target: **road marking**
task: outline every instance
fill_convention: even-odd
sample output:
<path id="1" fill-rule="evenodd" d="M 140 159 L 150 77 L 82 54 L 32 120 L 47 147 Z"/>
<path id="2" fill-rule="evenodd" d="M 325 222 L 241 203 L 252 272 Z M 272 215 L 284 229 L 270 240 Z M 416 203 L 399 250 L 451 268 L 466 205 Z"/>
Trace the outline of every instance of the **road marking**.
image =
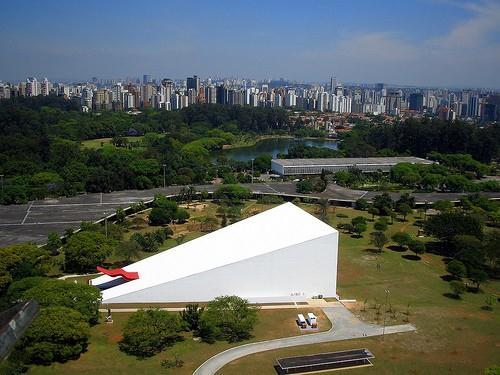
<path id="1" fill-rule="evenodd" d="M 273 191 L 277 193 L 281 194 L 283 193 L 275 189 L 266 183 L 264 183 L 265 186 L 269 188 Z"/>
<path id="2" fill-rule="evenodd" d="M 22 224 L 24 224 L 30 212 L 30 210 L 33 205 L 34 201 L 33 201 L 31 202 L 30 203 L 30 204 L 24 217 L 21 223 Z"/>
<path id="3" fill-rule="evenodd" d="M 58 204 L 34 205 L 31 207 L 40 208 L 44 208 L 61 207 L 82 206 L 100 206 L 101 204 L 99 203 L 69 203 L 67 204 Z M 109 203 L 102 203 L 103 206 L 104 205 L 113 205 L 132 204 L 137 203 L 141 201 L 142 200 L 137 200 L 139 201 L 133 201 Z"/>
<path id="4" fill-rule="evenodd" d="M 81 221 L 71 221 L 51 222 L 44 222 L 24 223 L 4 223 L 0 224 L 0 227 L 11 226 L 18 226 L 37 225 L 41 225 L 60 224 L 69 224 L 80 223 L 83 221 L 79 220 Z"/>

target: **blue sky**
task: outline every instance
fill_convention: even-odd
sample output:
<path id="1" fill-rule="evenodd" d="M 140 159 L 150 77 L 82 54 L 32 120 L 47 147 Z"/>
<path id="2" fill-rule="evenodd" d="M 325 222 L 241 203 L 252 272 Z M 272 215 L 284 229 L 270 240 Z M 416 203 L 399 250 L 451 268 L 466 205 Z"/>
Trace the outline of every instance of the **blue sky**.
<path id="1" fill-rule="evenodd" d="M 194 74 L 201 76 L 240 76 L 260 79 L 284 77 L 301 81 L 326 81 L 330 75 L 347 82 L 379 82 L 421 85 L 468 86 L 500 87 L 500 0 L 455 1 L 451 0 L 349 1 L 333 0 L 298 1 L 292 0 L 218 0 L 206 1 L 182 0 L 145 1 L 109 0 L 23 1 L 2 2 L 2 31 L 0 38 L 0 80 L 18 80 L 30 75 L 52 79 L 89 79 L 93 77 L 113 78 L 151 74 L 155 77 L 179 78 Z"/>

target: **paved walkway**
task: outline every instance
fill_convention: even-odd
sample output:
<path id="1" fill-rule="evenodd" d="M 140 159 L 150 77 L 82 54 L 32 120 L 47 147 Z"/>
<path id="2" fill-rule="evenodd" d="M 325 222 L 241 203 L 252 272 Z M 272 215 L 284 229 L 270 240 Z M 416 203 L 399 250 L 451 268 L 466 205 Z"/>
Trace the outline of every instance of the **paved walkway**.
<path id="1" fill-rule="evenodd" d="M 247 344 L 232 348 L 222 352 L 212 357 L 203 363 L 192 375 L 210 375 L 214 374 L 225 365 L 239 358 L 252 354 L 265 351 L 296 346 L 321 343 L 344 340 L 383 335 L 384 328 L 380 326 L 363 322 L 351 313 L 346 307 L 339 303 L 332 306 L 322 308 L 325 313 L 332 323 L 332 327 L 329 331 L 320 333 L 271 340 Z M 411 324 L 391 326 L 385 327 L 385 334 L 389 334 L 415 331 L 416 327 Z"/>

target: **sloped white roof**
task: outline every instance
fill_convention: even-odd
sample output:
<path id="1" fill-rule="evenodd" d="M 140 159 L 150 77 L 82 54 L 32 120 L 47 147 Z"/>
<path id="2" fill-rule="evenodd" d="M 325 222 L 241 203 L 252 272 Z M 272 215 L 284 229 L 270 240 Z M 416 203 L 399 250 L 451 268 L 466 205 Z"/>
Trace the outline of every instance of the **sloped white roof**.
<path id="1" fill-rule="evenodd" d="M 290 203 L 286 203 L 213 232 L 125 267 L 126 271 L 139 272 L 139 279 L 135 280 L 107 289 L 102 292 L 103 301 L 174 280 L 254 257 L 293 245 L 337 232 L 336 230 L 305 211 Z M 112 277 L 104 275 L 91 281 L 94 286 L 111 281 Z"/>

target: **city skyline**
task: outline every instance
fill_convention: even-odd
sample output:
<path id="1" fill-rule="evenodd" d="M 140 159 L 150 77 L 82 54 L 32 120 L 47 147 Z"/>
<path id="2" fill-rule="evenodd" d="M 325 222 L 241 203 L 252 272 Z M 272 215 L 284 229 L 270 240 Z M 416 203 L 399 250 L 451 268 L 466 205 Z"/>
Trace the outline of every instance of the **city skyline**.
<path id="1" fill-rule="evenodd" d="M 494 71 L 500 58 L 500 3 L 493 1 L 473 1 L 462 3 L 452 1 L 422 0 L 395 4 L 386 1 L 375 4 L 365 1 L 350 5 L 334 2 L 319 1 L 305 6 L 298 3 L 262 2 L 234 5 L 222 0 L 203 5 L 193 2 L 150 2 L 145 6 L 129 3 L 116 7 L 110 4 L 91 1 L 84 7 L 76 3 L 62 3 L 52 2 L 41 4 L 32 1 L 4 5 L 4 32 L 0 47 L 6 57 L 0 63 L 0 80 L 23 81 L 26 76 L 47 77 L 55 81 L 65 80 L 84 81 L 94 77 L 141 77 L 145 72 L 155 77 L 183 78 L 195 72 L 201 77 L 228 76 L 250 77 L 263 80 L 283 77 L 298 82 L 325 82 L 332 74 L 342 78 L 343 82 L 385 83 L 404 86 L 466 88 L 500 88 L 500 76 Z"/>

